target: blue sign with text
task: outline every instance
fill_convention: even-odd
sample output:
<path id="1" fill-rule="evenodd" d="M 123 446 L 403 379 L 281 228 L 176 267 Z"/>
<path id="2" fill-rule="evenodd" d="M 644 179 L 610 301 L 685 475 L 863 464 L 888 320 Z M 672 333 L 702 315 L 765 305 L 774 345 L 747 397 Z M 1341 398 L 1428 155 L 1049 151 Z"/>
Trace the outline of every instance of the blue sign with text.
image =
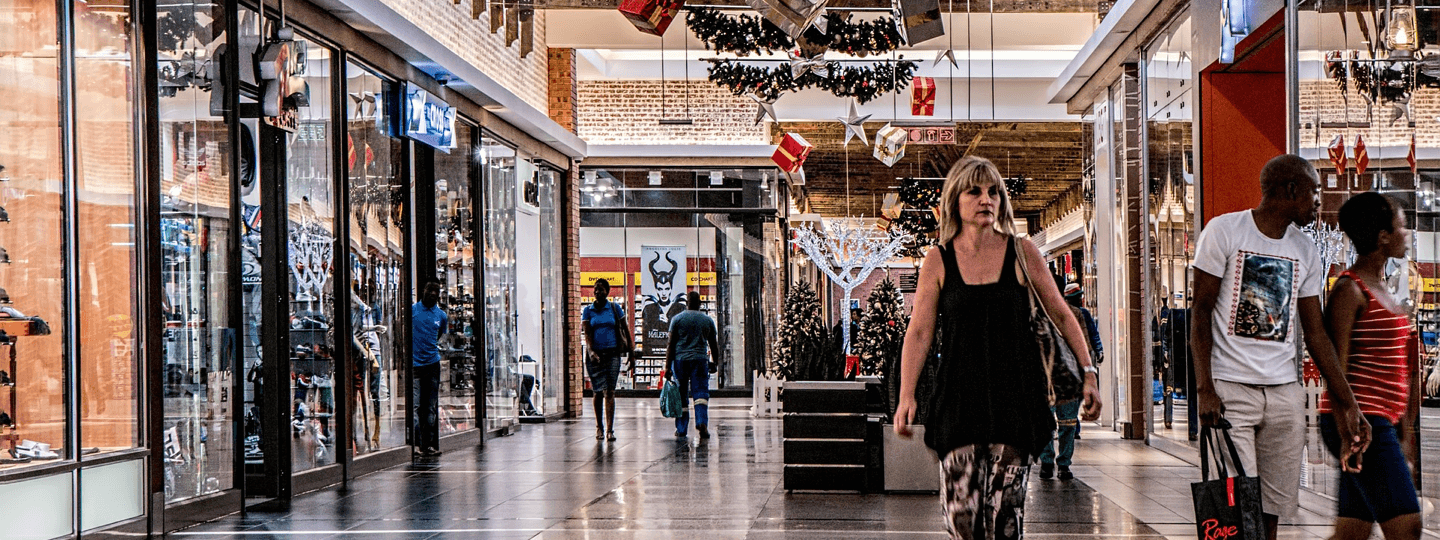
<path id="1" fill-rule="evenodd" d="M 410 138 L 445 152 L 455 147 L 455 127 L 456 113 L 455 109 L 423 89 L 408 83 L 406 85 L 405 134 Z"/>

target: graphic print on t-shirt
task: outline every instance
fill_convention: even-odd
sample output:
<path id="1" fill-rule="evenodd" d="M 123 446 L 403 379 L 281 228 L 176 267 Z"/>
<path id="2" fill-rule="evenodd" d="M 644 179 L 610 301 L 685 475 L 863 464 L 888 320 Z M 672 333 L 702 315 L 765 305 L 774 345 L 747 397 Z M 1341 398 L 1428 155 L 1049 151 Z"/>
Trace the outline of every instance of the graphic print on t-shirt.
<path id="1" fill-rule="evenodd" d="M 1294 293 L 1296 260 L 1242 251 L 1237 254 L 1236 267 L 1239 278 L 1234 289 L 1230 331 L 1232 335 L 1260 340 L 1281 342 L 1288 341 L 1291 323 L 1291 298 Z"/>

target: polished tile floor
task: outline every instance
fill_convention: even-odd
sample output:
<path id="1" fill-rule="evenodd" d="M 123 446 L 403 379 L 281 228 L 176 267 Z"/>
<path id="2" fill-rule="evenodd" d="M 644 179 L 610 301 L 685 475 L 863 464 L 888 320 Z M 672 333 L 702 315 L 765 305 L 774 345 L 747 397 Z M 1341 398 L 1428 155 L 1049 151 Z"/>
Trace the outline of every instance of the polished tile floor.
<path id="1" fill-rule="evenodd" d="M 788 493 L 783 489 L 780 420 L 751 418 L 747 400 L 715 400 L 711 410 L 713 437 L 707 441 L 673 438 L 673 421 L 661 418 L 652 399 L 621 399 L 616 442 L 595 441 L 593 417 L 524 427 L 518 434 L 488 441 L 483 449 L 450 452 L 438 460 L 414 463 L 378 472 L 340 486 L 296 497 L 287 511 L 236 515 L 170 535 L 187 539 L 344 538 L 367 539 L 529 538 L 548 539 L 664 539 L 703 535 L 708 539 L 945 538 L 937 496 Z M 1198 469 L 1169 455 L 1094 427 L 1085 431 L 1075 459 L 1076 482 L 1044 481 L 1031 474 L 1025 537 L 1040 539 L 1124 538 L 1129 539 L 1195 538 L 1187 483 L 1198 479 Z M 1285 527 L 1283 538 L 1323 538 L 1329 534 L 1326 517 L 1304 512 L 1299 525 Z"/>

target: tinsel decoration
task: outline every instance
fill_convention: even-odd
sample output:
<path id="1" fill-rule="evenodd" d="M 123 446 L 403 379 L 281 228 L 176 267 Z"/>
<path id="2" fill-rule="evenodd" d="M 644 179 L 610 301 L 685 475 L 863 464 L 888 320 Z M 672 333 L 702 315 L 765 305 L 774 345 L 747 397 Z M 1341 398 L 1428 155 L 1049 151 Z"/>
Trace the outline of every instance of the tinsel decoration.
<path id="1" fill-rule="evenodd" d="M 939 205 L 941 185 L 937 183 L 920 181 L 913 178 L 905 178 L 899 189 L 900 201 L 910 208 L 917 209 L 928 209 Z"/>
<path id="2" fill-rule="evenodd" d="M 844 67 L 839 61 L 828 62 L 829 77 L 821 77 L 814 73 L 806 73 L 797 79 L 792 77 L 788 64 L 781 64 L 777 67 L 760 67 L 729 59 L 707 59 L 711 64 L 708 78 L 711 82 L 728 89 L 735 95 L 754 93 L 768 99 L 778 99 L 782 94 L 810 88 L 820 88 L 840 97 L 852 97 L 862 104 L 872 100 L 884 93 L 894 91 L 909 84 L 917 67 L 914 62 L 902 60 L 895 62 L 877 62 L 868 67 Z"/>
<path id="3" fill-rule="evenodd" d="M 1016 197 L 1024 195 L 1027 191 L 1028 187 L 1028 178 L 1016 177 L 1014 178 L 1005 178 L 1004 181 L 1006 190 L 1010 197 Z"/>
<path id="4" fill-rule="evenodd" d="M 689 8 L 687 24 L 708 50 L 733 53 L 742 56 L 750 56 L 762 52 L 772 53 L 790 50 L 798 45 L 782 30 L 763 18 L 749 15 L 728 15 L 715 8 Z M 882 17 L 872 21 L 852 22 L 851 16 L 828 12 L 825 16 L 828 32 L 822 33 L 812 28 L 804 34 L 804 39 L 814 46 L 859 57 L 883 54 L 897 49 L 903 41 L 893 18 Z"/>
<path id="5" fill-rule="evenodd" d="M 858 332 L 854 349 L 861 361 L 861 373 L 865 375 L 878 375 L 886 364 L 899 359 L 908 325 L 909 318 L 904 308 L 904 298 L 893 280 L 886 277 L 871 292 L 867 300 L 866 308 L 858 324 Z"/>

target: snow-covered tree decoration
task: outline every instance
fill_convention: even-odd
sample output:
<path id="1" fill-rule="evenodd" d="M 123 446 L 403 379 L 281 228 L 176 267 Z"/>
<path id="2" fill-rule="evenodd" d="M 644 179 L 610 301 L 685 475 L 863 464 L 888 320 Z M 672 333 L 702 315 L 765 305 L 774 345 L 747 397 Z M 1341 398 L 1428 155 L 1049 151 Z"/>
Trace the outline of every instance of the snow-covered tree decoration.
<path id="1" fill-rule="evenodd" d="M 899 230 L 879 231 L 856 218 L 831 219 L 821 232 L 809 226 L 794 228 L 793 244 L 801 248 L 823 273 L 841 287 L 844 292 L 841 308 L 844 352 L 850 354 L 850 301 L 853 290 L 867 279 L 871 272 L 897 256 L 911 238 L 908 234 Z"/>
<path id="2" fill-rule="evenodd" d="M 820 315 L 821 311 L 818 298 L 814 290 L 808 282 L 802 281 L 793 286 L 787 295 L 775 350 L 775 367 L 781 378 L 787 380 L 798 380 L 804 370 L 800 364 L 822 354 L 828 334 Z"/>
<path id="3" fill-rule="evenodd" d="M 909 318 L 904 309 L 904 298 L 894 282 L 888 277 L 872 290 L 867 301 L 867 307 L 858 326 L 858 334 L 855 345 L 855 351 L 860 357 L 862 375 L 878 375 L 885 363 L 900 355 L 908 325 Z"/>

